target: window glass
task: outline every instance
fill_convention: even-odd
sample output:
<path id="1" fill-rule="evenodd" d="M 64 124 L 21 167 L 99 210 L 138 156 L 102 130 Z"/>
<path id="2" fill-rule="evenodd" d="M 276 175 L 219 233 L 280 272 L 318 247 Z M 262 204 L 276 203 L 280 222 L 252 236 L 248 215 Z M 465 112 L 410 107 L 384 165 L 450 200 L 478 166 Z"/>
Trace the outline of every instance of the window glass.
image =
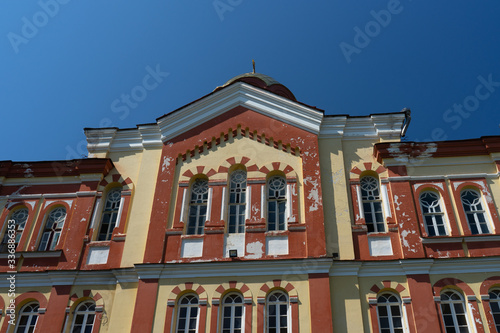
<path id="1" fill-rule="evenodd" d="M 420 194 L 420 202 L 427 232 L 428 236 L 440 236 L 447 235 L 447 232 L 444 219 L 444 214 L 440 202 L 440 197 L 435 193 L 431 191 L 427 191 Z"/>
<path id="2" fill-rule="evenodd" d="M 441 306 L 442 316 L 445 327 L 446 333 L 453 332 L 465 332 L 465 333 L 469 332 L 466 315 L 465 306 L 464 302 L 461 296 L 455 291 L 449 290 L 441 293 Z"/>
<path id="3" fill-rule="evenodd" d="M 18 333 L 30 333 L 34 332 L 36 325 L 38 317 L 38 313 L 39 305 L 36 303 L 29 303 L 22 308 L 19 314 L 17 321 L 17 326 L 15 332 Z"/>
<path id="4" fill-rule="evenodd" d="M 39 247 L 39 251 L 43 251 L 54 250 L 58 242 L 65 222 L 66 216 L 66 209 L 63 207 L 59 207 L 50 211 L 45 223 L 45 227 L 42 235 Z"/>
<path id="5" fill-rule="evenodd" d="M 286 294 L 282 291 L 278 291 L 273 293 L 269 295 L 267 302 L 266 316 L 267 324 L 267 333 L 285 333 L 289 332 L 288 317 L 289 309 L 288 298 Z"/>
<path id="6" fill-rule="evenodd" d="M 207 210 L 208 192 L 208 180 L 198 178 L 192 183 L 191 188 L 191 197 L 189 211 L 189 219 L 187 229 L 187 234 L 191 235 L 200 234 L 204 234 L 204 226 L 206 219 Z"/>
<path id="7" fill-rule="evenodd" d="M 361 178 L 360 183 L 361 190 L 363 210 L 368 232 L 386 232 L 385 228 L 384 217 L 382 209 L 382 203 L 380 195 L 379 184 L 378 179 L 371 176 L 366 176 Z"/>
<path id="8" fill-rule="evenodd" d="M 177 333 L 197 333 L 198 317 L 199 312 L 198 303 L 198 299 L 196 295 L 188 294 L 180 299 L 178 303 L 178 308 Z"/>
<path id="9" fill-rule="evenodd" d="M 286 230 L 286 206 L 287 202 L 286 197 L 286 181 L 285 177 L 281 176 L 273 176 L 268 179 L 268 196 L 267 198 L 268 202 L 267 221 L 268 231 Z"/>
<path id="10" fill-rule="evenodd" d="M 14 211 L 8 219 L 9 220 L 15 220 L 15 245 L 18 245 L 22 235 L 28 216 L 29 212 L 27 208 L 22 208 Z M 8 249 L 8 242 L 9 238 L 8 229 L 6 228 L 2 242 L 0 246 L 0 252 L 6 252 Z M 4 225 L 8 225 L 7 221 Z"/>
<path id="11" fill-rule="evenodd" d="M 494 289 L 496 290 L 491 290 L 489 293 L 490 300 L 489 302 L 491 310 L 491 314 L 492 314 L 497 332 L 500 332 L 500 289 Z"/>
<path id="12" fill-rule="evenodd" d="M 105 205 L 102 214 L 100 227 L 98 235 L 98 241 L 107 241 L 111 240 L 112 234 L 117 222 L 118 215 L 121 199 L 121 195 L 122 187 L 116 188 L 110 190 L 107 195 Z"/>
<path id="13" fill-rule="evenodd" d="M 468 189 L 461 192 L 461 198 L 463 206 L 467 219 L 470 229 L 472 234 L 481 234 L 490 233 L 487 222 L 480 194 L 474 190 Z"/>
<path id="14" fill-rule="evenodd" d="M 401 307 L 401 303 L 398 297 L 389 293 L 380 295 L 377 299 L 377 311 L 380 329 L 380 333 L 403 333 L 403 321 Z"/>
<path id="15" fill-rule="evenodd" d="M 222 312 L 222 333 L 241 333 L 243 330 L 243 318 L 244 312 L 243 301 L 243 297 L 239 294 L 230 294 L 225 297 L 223 301 Z"/>
<path id="16" fill-rule="evenodd" d="M 95 303 L 91 301 L 85 301 L 78 305 L 74 314 L 72 328 L 70 333 L 90 333 L 92 332 L 95 316 Z"/>
<path id="17" fill-rule="evenodd" d="M 228 229 L 228 233 L 243 233 L 245 225 L 246 196 L 247 180 L 247 173 L 243 170 L 236 170 L 231 173 L 230 179 L 229 196 L 229 206 Z"/>

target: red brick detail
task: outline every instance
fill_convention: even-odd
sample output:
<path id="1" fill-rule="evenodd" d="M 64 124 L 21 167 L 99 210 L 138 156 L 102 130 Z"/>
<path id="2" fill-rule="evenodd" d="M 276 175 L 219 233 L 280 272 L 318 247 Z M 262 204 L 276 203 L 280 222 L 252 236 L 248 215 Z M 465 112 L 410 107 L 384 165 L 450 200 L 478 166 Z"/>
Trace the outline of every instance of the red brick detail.
<path id="1" fill-rule="evenodd" d="M 243 156 L 240 163 L 244 165 L 246 165 L 247 162 L 250 161 L 250 158 L 249 158 L 245 156 Z"/>
<path id="2" fill-rule="evenodd" d="M 294 286 L 289 283 L 285 286 L 285 290 L 288 292 L 289 292 L 294 289 Z"/>
<path id="3" fill-rule="evenodd" d="M 287 165 L 283 171 L 286 175 L 287 174 L 293 171 L 294 171 L 293 167 L 292 167 L 289 165 Z"/>
<path id="4" fill-rule="evenodd" d="M 194 282 L 186 282 L 185 284 L 185 288 L 189 290 L 190 289 L 192 289 L 193 283 Z"/>
<path id="5" fill-rule="evenodd" d="M 219 285 L 219 287 L 215 290 L 218 292 L 221 294 L 222 294 L 224 293 L 226 289 L 221 285 Z"/>
<path id="6" fill-rule="evenodd" d="M 480 295 L 488 295 L 489 291 L 492 287 L 496 287 L 500 286 L 500 276 L 494 276 L 485 280 L 482 284 L 480 288 Z M 486 300 L 482 300 L 483 307 L 487 320 L 487 325 L 491 332 L 495 332 L 496 328 L 494 319 L 492 315 L 492 311 L 489 299 L 484 299 Z"/>
<path id="7" fill-rule="evenodd" d="M 403 285 L 399 284 L 397 285 L 395 290 L 399 293 L 400 293 L 406 289 Z"/>
<path id="8" fill-rule="evenodd" d="M 279 280 L 273 280 L 274 287 L 280 287 L 281 285 L 281 280 L 277 279 Z"/>
<path id="9" fill-rule="evenodd" d="M 73 302 L 77 301 L 79 297 L 78 298 L 77 294 L 73 294 L 70 298 Z"/>
<path id="10" fill-rule="evenodd" d="M 259 171 L 263 173 L 268 174 L 270 172 L 267 167 L 263 166 L 264 167 L 261 167 Z"/>
<path id="11" fill-rule="evenodd" d="M 83 290 L 83 293 L 84 297 L 89 297 L 91 293 L 91 290 Z"/>
<path id="12" fill-rule="evenodd" d="M 92 299 L 97 302 L 98 300 L 102 299 L 102 296 L 98 293 L 96 293 L 94 297 Z"/>
<path id="13" fill-rule="evenodd" d="M 193 172 L 192 174 L 191 170 L 188 170 L 184 172 L 183 175 L 183 176 L 188 177 L 189 177 L 189 178 L 193 176 Z"/>
<path id="14" fill-rule="evenodd" d="M 247 171 L 251 172 L 252 171 L 259 171 L 259 169 L 257 165 L 255 164 L 252 165 L 247 167 Z"/>
<path id="15" fill-rule="evenodd" d="M 208 173 L 205 175 L 208 177 L 210 177 L 218 173 L 213 169 L 210 169 Z"/>
<path id="16" fill-rule="evenodd" d="M 132 181 L 128 176 L 123 183 L 122 181 L 122 185 L 128 185 L 132 183 Z"/>
<path id="17" fill-rule="evenodd" d="M 198 295 L 199 295 L 204 292 L 205 292 L 205 289 L 201 286 L 200 286 L 195 290 Z"/>
<path id="18" fill-rule="evenodd" d="M 388 169 L 388 176 L 391 177 L 407 176 L 407 171 L 406 166 L 402 165 L 397 165 L 399 166 L 389 166 Z"/>
<path id="19" fill-rule="evenodd" d="M 52 332 L 56 331 L 58 332 L 62 331 L 65 317 L 65 310 L 67 306 L 68 300 L 69 295 L 71 290 L 71 286 L 53 286 L 50 294 L 46 312 L 44 315 L 43 325 L 39 326 L 37 325 L 37 329 L 41 332 Z"/>
<path id="20" fill-rule="evenodd" d="M 228 172 L 228 168 L 223 166 L 219 166 L 218 171 L 218 173 L 226 173 Z"/>
<path id="21" fill-rule="evenodd" d="M 380 174 L 384 172 L 385 170 L 386 172 L 386 168 L 382 166 L 380 166 L 374 171 L 379 174 Z"/>
<path id="22" fill-rule="evenodd" d="M 362 173 L 362 171 L 357 167 L 353 167 L 350 172 L 356 174 L 361 175 Z"/>
<path id="23" fill-rule="evenodd" d="M 249 289 L 249 287 L 245 284 L 241 287 L 240 291 L 243 293 L 247 292 Z"/>
<path id="24" fill-rule="evenodd" d="M 261 302 L 257 303 L 257 333 L 263 333 L 264 329 L 264 303 L 259 303 Z M 292 308 L 292 316 L 294 312 L 295 313 Z M 299 332 L 294 330 L 293 330 L 293 332 Z"/>
<path id="25" fill-rule="evenodd" d="M 236 164 L 235 158 L 233 157 L 231 157 L 226 160 L 230 165 L 232 165 Z"/>
<path id="26" fill-rule="evenodd" d="M 131 332 L 151 332 L 154 319 L 158 288 L 158 279 L 145 279 L 143 280 L 139 280 L 135 305 L 132 322 Z"/>
<path id="27" fill-rule="evenodd" d="M 387 280 L 384 280 L 382 283 L 385 288 L 391 288 L 391 281 Z"/>
<path id="28" fill-rule="evenodd" d="M 311 332 L 333 332 L 332 317 L 332 311 L 330 299 L 329 297 L 324 297 L 324 295 L 330 295 L 329 273 L 318 273 L 316 274 L 309 274 L 309 285 L 310 303 L 311 325 Z"/>
<path id="29" fill-rule="evenodd" d="M 231 289 L 236 288 L 237 282 L 238 281 L 229 281 L 229 285 Z"/>
<path id="30" fill-rule="evenodd" d="M 381 289 L 376 284 L 372 286 L 370 290 L 375 293 L 377 294 Z"/>
<path id="31" fill-rule="evenodd" d="M 204 170 L 205 167 L 203 166 L 197 166 L 196 169 L 197 167 L 197 172 L 198 174 L 202 174 Z"/>
<path id="32" fill-rule="evenodd" d="M 173 314 L 175 307 L 174 305 L 167 305 L 167 307 L 165 319 L 164 333 L 170 333 L 171 331 L 172 324 Z"/>
<path id="33" fill-rule="evenodd" d="M 177 295 L 181 292 L 181 289 L 177 286 L 172 290 L 172 294 L 173 292 L 176 296 Z"/>
<path id="34" fill-rule="evenodd" d="M 481 285 L 480 290 L 480 294 L 482 295 L 486 295 L 492 287 L 496 287 L 500 286 L 500 276 L 494 276 L 486 279 Z"/>
<path id="35" fill-rule="evenodd" d="M 107 181 L 108 180 L 103 179 L 100 183 L 99 185 L 105 187 L 109 184 Z"/>
<path id="36" fill-rule="evenodd" d="M 279 170 L 280 166 L 280 162 L 272 162 L 273 168 L 273 170 Z"/>
<path id="37" fill-rule="evenodd" d="M 372 163 L 370 162 L 367 162 L 363 163 L 365 167 L 365 170 L 371 170 L 372 168 Z"/>
<path id="38" fill-rule="evenodd" d="M 115 175 L 112 175 L 113 182 L 118 182 L 118 180 L 122 177 L 118 174 L 113 174 Z"/>
<path id="39" fill-rule="evenodd" d="M 412 306 L 414 310 L 414 319 L 417 332 L 439 333 L 444 331 L 442 324 L 441 317 L 439 313 L 439 304 L 434 302 L 432 289 L 429 274 L 417 274 L 415 275 L 407 275 L 408 288 L 412 298 Z"/>
<path id="40" fill-rule="evenodd" d="M 213 304 L 212 306 L 211 313 L 211 317 L 210 332 L 217 332 L 218 320 L 219 304 Z M 168 332 L 170 332 L 169 330 Z"/>
<path id="41" fill-rule="evenodd" d="M 268 292 L 270 288 L 265 284 L 259 289 L 261 290 L 265 293 L 266 293 Z"/>

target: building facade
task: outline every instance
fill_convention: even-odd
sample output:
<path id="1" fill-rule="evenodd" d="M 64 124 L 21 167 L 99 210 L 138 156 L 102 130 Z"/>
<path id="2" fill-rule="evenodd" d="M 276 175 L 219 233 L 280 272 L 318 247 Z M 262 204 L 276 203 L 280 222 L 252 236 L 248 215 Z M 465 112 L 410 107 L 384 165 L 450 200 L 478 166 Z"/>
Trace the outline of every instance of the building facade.
<path id="1" fill-rule="evenodd" d="M 410 111 L 353 117 L 346 115 L 325 115 L 323 111 L 298 101 L 290 90 L 266 75 L 251 73 L 237 76 L 205 96 L 146 124 L 130 129 L 107 128 L 85 129 L 90 158 L 70 161 L 28 162 L 0 161 L 1 246 L 0 332 L 441 332 L 500 332 L 500 223 L 497 203 L 500 198 L 500 137 L 432 143 L 400 142 L 410 122 Z"/>

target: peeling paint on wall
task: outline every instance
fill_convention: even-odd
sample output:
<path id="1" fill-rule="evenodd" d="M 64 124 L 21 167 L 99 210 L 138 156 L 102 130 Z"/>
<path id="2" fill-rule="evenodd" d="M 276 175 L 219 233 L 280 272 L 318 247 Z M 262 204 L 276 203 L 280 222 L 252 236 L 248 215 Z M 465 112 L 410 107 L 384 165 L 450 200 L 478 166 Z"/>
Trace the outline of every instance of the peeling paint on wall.
<path id="1" fill-rule="evenodd" d="M 257 241 L 258 242 L 248 243 L 246 247 L 246 252 L 248 253 L 245 257 L 249 259 L 258 259 L 262 258 L 264 252 L 263 251 L 263 245 L 262 243 Z"/>

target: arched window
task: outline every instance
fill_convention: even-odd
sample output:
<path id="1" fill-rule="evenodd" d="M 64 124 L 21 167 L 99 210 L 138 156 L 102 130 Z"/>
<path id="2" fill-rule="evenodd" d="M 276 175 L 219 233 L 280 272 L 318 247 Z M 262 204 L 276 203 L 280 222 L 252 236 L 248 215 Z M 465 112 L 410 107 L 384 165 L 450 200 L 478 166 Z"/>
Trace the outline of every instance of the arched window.
<path id="1" fill-rule="evenodd" d="M 22 208 L 14 211 L 11 215 L 7 220 L 15 220 L 15 225 L 14 229 L 15 231 L 15 247 L 18 245 L 28 217 L 29 212 L 27 208 Z M 10 237 L 8 231 L 10 230 L 9 225 L 6 220 L 5 226 L 6 224 L 7 226 L 0 248 L 0 252 L 6 252 L 8 249 L 8 241 Z"/>
<path id="2" fill-rule="evenodd" d="M 38 317 L 38 311 L 39 307 L 38 303 L 29 303 L 23 307 L 19 313 L 19 317 L 17 320 L 17 325 L 14 333 L 29 333 L 34 332 L 36 325 Z"/>
<path id="3" fill-rule="evenodd" d="M 380 194 L 379 183 L 378 179 L 374 177 L 370 176 L 363 176 L 360 181 L 361 194 L 364 214 L 368 232 L 385 232 L 385 228 L 384 217 L 382 209 L 382 202 Z"/>
<path id="4" fill-rule="evenodd" d="M 461 199 L 470 229 L 472 234 L 481 234 L 490 233 L 488 226 L 482 201 L 481 196 L 477 191 L 471 189 L 467 189 L 461 192 Z"/>
<path id="5" fill-rule="evenodd" d="M 243 233 L 245 225 L 246 196 L 247 178 L 246 171 L 242 170 L 236 170 L 230 174 L 229 200 L 229 204 L 228 233 Z"/>
<path id="6" fill-rule="evenodd" d="M 189 209 L 189 220 L 187 228 L 187 235 L 204 234 L 204 226 L 206 219 L 207 211 L 208 191 L 209 193 L 208 180 L 206 179 L 198 178 L 191 184 L 191 197 Z"/>
<path id="7" fill-rule="evenodd" d="M 243 298 L 240 294 L 232 293 L 225 297 L 223 301 L 222 312 L 222 333 L 239 333 L 243 332 L 244 313 Z"/>
<path id="8" fill-rule="evenodd" d="M 122 188 L 118 187 L 110 190 L 107 195 L 105 204 L 102 213 L 100 226 L 98 234 L 98 241 L 107 241 L 111 240 L 112 234 L 117 222 L 121 199 L 121 194 Z"/>
<path id="9" fill-rule="evenodd" d="M 382 333 L 404 333 L 403 324 L 403 320 L 401 308 L 401 303 L 398 297 L 390 293 L 386 293 L 381 295 L 377 298 L 377 311 L 379 323 L 380 331 Z"/>
<path id="10" fill-rule="evenodd" d="M 43 232 L 39 247 L 39 251 L 54 250 L 59 240 L 66 217 L 66 209 L 63 207 L 58 207 L 52 210 L 51 210 L 47 217 L 45 224 L 44 232 Z"/>
<path id="11" fill-rule="evenodd" d="M 447 235 L 447 230 L 445 224 L 443 209 L 441 208 L 440 199 L 439 195 L 431 191 L 427 191 L 420 194 L 420 202 L 423 215 L 425 222 L 426 229 L 429 236 L 442 236 Z"/>
<path id="12" fill-rule="evenodd" d="M 74 313 L 72 326 L 71 333 L 91 333 L 93 328 L 95 316 L 95 303 L 92 301 L 84 301 L 78 305 Z"/>
<path id="13" fill-rule="evenodd" d="M 178 302 L 178 307 L 177 326 L 176 333 L 196 333 L 198 325 L 198 297 L 192 294 L 184 295 Z"/>
<path id="14" fill-rule="evenodd" d="M 496 290 L 490 290 L 489 292 L 489 296 L 490 300 L 489 302 L 491 310 L 491 313 L 494 319 L 494 321 L 497 332 L 500 332 L 500 289 L 494 289 Z"/>
<path id="15" fill-rule="evenodd" d="M 286 196 L 286 179 L 282 176 L 277 175 L 269 178 L 267 184 L 268 190 L 267 203 L 268 201 L 267 212 L 267 227 L 268 231 L 277 231 L 286 229 L 286 205 L 287 201 Z"/>
<path id="16" fill-rule="evenodd" d="M 266 320 L 267 324 L 267 333 L 284 333 L 289 332 L 289 309 L 288 298 L 286 294 L 282 291 L 278 291 L 270 294 L 267 300 Z"/>
<path id="17" fill-rule="evenodd" d="M 452 290 L 448 290 L 441 293 L 441 309 L 446 332 L 469 332 L 466 315 L 465 306 L 462 296 L 457 292 Z"/>

